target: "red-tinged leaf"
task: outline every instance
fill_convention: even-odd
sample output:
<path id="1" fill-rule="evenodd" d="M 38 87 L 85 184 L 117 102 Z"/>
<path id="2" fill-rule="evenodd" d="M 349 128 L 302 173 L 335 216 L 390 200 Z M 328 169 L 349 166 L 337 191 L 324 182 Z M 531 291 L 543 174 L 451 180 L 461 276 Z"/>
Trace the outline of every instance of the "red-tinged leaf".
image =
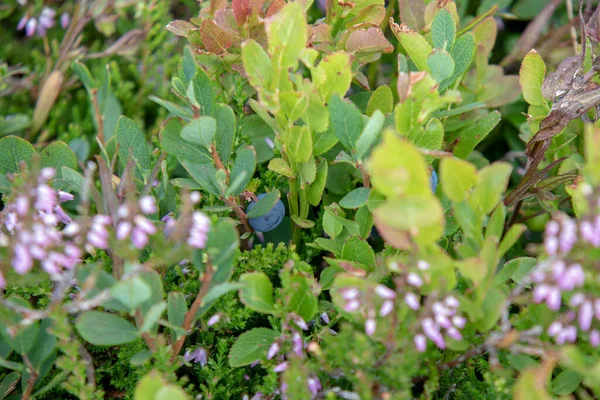
<path id="1" fill-rule="evenodd" d="M 424 27 L 425 23 L 424 18 L 426 5 L 424 1 L 404 0 L 399 0 L 400 18 L 401 22 L 411 28 L 412 30 L 419 31 Z"/>
<path id="2" fill-rule="evenodd" d="M 228 4 L 227 0 L 211 0 L 210 3 L 210 11 L 212 15 L 216 15 L 214 14 L 219 10 L 224 9 L 226 8 Z"/>
<path id="3" fill-rule="evenodd" d="M 241 25 L 245 24 L 251 11 L 251 0 L 232 0 L 233 13 L 238 24 Z"/>
<path id="4" fill-rule="evenodd" d="M 171 32 L 178 36 L 187 37 L 188 35 L 188 31 L 192 29 L 196 29 L 196 26 L 191 23 L 187 21 L 179 20 L 175 20 L 166 25 L 166 29 Z"/>
<path id="5" fill-rule="evenodd" d="M 371 28 L 356 30 L 349 35 L 345 45 L 347 51 L 356 54 L 360 61 L 365 62 L 371 62 L 379 58 L 380 53 L 391 53 L 394 49 L 393 45 L 387 40 L 380 29 L 376 27 L 369 27 Z"/>
<path id="6" fill-rule="evenodd" d="M 268 42 L 266 33 L 263 22 L 259 22 L 248 27 L 249 37 L 253 39 L 259 43 L 262 47 L 267 48 Z"/>
<path id="7" fill-rule="evenodd" d="M 204 45 L 209 52 L 216 54 L 223 54 L 237 41 L 237 37 L 235 35 L 219 26 L 214 21 L 208 20 L 204 20 L 200 29 L 201 37 Z"/>
<path id="8" fill-rule="evenodd" d="M 266 13 L 266 17 L 270 17 L 276 14 L 285 6 L 286 2 L 283 0 L 273 0 Z"/>

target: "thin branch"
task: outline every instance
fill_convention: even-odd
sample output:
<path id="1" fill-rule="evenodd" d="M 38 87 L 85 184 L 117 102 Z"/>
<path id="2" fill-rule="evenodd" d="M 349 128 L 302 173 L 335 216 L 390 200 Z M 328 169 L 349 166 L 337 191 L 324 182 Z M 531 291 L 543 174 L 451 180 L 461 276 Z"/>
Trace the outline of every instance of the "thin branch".
<path id="1" fill-rule="evenodd" d="M 105 144 L 104 137 L 104 121 L 103 116 L 101 112 L 98 100 L 98 89 L 94 87 L 91 91 L 91 98 L 92 102 L 97 123 L 98 132 L 97 134 L 98 138 L 103 145 Z"/>

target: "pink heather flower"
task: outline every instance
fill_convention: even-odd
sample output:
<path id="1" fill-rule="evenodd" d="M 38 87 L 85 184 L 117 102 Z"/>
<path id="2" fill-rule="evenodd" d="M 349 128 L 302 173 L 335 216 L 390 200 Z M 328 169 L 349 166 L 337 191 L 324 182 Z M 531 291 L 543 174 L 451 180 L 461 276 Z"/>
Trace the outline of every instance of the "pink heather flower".
<path id="1" fill-rule="evenodd" d="M 417 334 L 414 338 L 414 341 L 417 351 L 422 353 L 426 351 L 427 344 L 427 340 L 425 335 L 421 334 Z"/>
<path id="2" fill-rule="evenodd" d="M 209 327 L 214 325 L 218 323 L 219 322 L 221 317 L 219 314 L 214 314 L 207 322 L 207 324 Z"/>
<path id="3" fill-rule="evenodd" d="M 131 241 L 132 239 L 132 244 L 138 249 L 142 249 L 148 244 L 149 240 L 148 235 L 141 229 L 137 227 L 136 227 L 132 230 Z"/>
<path id="4" fill-rule="evenodd" d="M 270 347 L 267 354 L 267 359 L 272 359 L 280 350 L 280 345 L 276 342 L 274 342 Z"/>
<path id="5" fill-rule="evenodd" d="M 368 318 L 365 323 L 365 332 L 367 335 L 368 336 L 372 336 L 374 333 L 376 329 L 376 322 L 374 319 Z"/>
<path id="6" fill-rule="evenodd" d="M 67 29 L 70 23 L 70 17 L 68 13 L 66 12 L 65 12 L 61 15 L 60 22 L 61 26 L 63 29 Z"/>
<path id="7" fill-rule="evenodd" d="M 4 276 L 1 271 L 0 274 L 0 289 L 4 289 L 6 286 L 6 281 Z"/>
<path id="8" fill-rule="evenodd" d="M 559 282 L 562 278 L 566 268 L 566 263 L 562 260 L 558 260 L 553 263 L 552 264 L 552 275 L 554 280 Z"/>
<path id="9" fill-rule="evenodd" d="M 546 298 L 546 303 L 549 309 L 556 311 L 560 309 L 562 299 L 561 298 L 561 291 L 556 287 L 552 287 L 551 289 L 550 287 L 548 294 Z"/>
<path id="10" fill-rule="evenodd" d="M 345 288 L 341 290 L 340 291 L 343 299 L 347 301 L 353 300 L 357 298 L 359 294 L 359 293 L 358 289 L 352 288 Z"/>
<path id="11" fill-rule="evenodd" d="M 375 289 L 375 293 L 380 297 L 387 300 L 391 300 L 395 298 L 396 296 L 396 292 L 391 289 L 385 286 L 380 284 L 381 285 L 377 285 Z"/>
<path id="12" fill-rule="evenodd" d="M 277 373 L 279 373 L 283 372 L 287 369 L 288 365 L 288 363 L 286 362 L 282 362 L 274 367 L 273 371 Z"/>
<path id="13" fill-rule="evenodd" d="M 572 307 L 576 307 L 582 304 L 585 300 L 585 296 L 581 293 L 576 293 L 571 297 L 569 301 L 569 305 Z"/>
<path id="14" fill-rule="evenodd" d="M 29 19 L 28 15 L 24 15 L 19 22 L 17 26 L 17 31 L 20 31 L 24 29 Z"/>
<path id="15" fill-rule="evenodd" d="M 320 381 L 317 377 L 313 376 L 314 377 L 309 377 L 307 380 L 307 384 L 309 389 L 313 396 L 316 396 L 322 388 Z"/>
<path id="16" fill-rule="evenodd" d="M 595 314 L 596 318 L 600 320 L 600 299 L 596 299 L 594 300 L 594 304 Z"/>
<path id="17" fill-rule="evenodd" d="M 548 236 L 556 236 L 559 232 L 560 227 L 557 221 L 551 220 L 546 224 L 545 229 L 545 235 Z"/>
<path id="18" fill-rule="evenodd" d="M 199 364 L 203 367 L 207 364 L 207 353 L 205 349 L 201 347 L 198 348 L 192 352 L 188 349 L 184 355 L 184 360 L 188 362 L 193 362 Z"/>
<path id="19" fill-rule="evenodd" d="M 460 304 L 458 300 L 454 297 L 450 295 L 444 299 L 444 303 L 447 304 L 445 305 L 451 308 L 458 308 Z"/>
<path id="20" fill-rule="evenodd" d="M 299 356 L 301 356 L 303 352 L 303 341 L 301 336 L 298 332 L 294 332 L 292 336 L 292 348 L 295 353 Z"/>
<path id="21" fill-rule="evenodd" d="M 544 284 L 540 284 L 535 287 L 533 291 L 533 302 L 537 304 L 538 304 L 542 302 L 546 299 L 548 295 L 550 290 L 549 286 Z"/>
<path id="22" fill-rule="evenodd" d="M 585 301 L 579 309 L 578 320 L 580 328 L 584 331 L 588 331 L 590 329 L 593 317 L 594 312 L 593 307 L 591 301 Z"/>
<path id="23" fill-rule="evenodd" d="M 351 300 L 344 305 L 344 311 L 349 312 L 353 312 L 357 310 L 360 306 L 360 302 L 357 300 Z"/>
<path id="24" fill-rule="evenodd" d="M 165 226 L 163 231 L 165 235 L 169 235 L 173 228 L 176 223 L 173 212 L 170 212 L 164 216 L 161 220 L 161 222 L 165 223 Z"/>
<path id="25" fill-rule="evenodd" d="M 420 259 L 417 263 L 417 268 L 420 270 L 424 271 L 429 269 L 430 265 L 427 261 L 421 260 Z"/>
<path id="26" fill-rule="evenodd" d="M 380 309 L 379 314 L 382 317 L 384 317 L 388 315 L 393 311 L 394 305 L 393 301 L 387 300 L 382 305 Z"/>
<path id="27" fill-rule="evenodd" d="M 158 210 L 154 197 L 150 196 L 144 196 L 139 199 L 139 204 L 141 211 L 145 214 L 153 214 L 157 212 Z"/>
<path id="28" fill-rule="evenodd" d="M 121 241 L 128 237 L 131 232 L 132 228 L 132 224 L 130 222 L 126 221 L 122 221 L 118 223 L 116 231 L 116 239 L 120 241 Z"/>
<path id="29" fill-rule="evenodd" d="M 579 226 L 582 239 L 588 242 L 588 243 L 592 243 L 595 242 L 595 232 L 594 225 L 589 221 L 582 221 Z"/>
<path id="30" fill-rule="evenodd" d="M 420 301 L 418 297 L 414 293 L 408 292 L 405 296 L 404 300 L 408 307 L 415 311 L 419 309 L 420 309 Z"/>
<path id="31" fill-rule="evenodd" d="M 90 231 L 87 236 L 87 240 L 89 244 L 95 248 L 102 249 L 106 249 L 108 246 L 108 242 L 106 238 L 101 236 L 101 235 L 93 231 Z"/>
<path id="32" fill-rule="evenodd" d="M 551 256 L 556 255 L 556 254 L 558 250 L 559 242 L 557 238 L 555 237 L 546 237 L 545 241 L 544 239 L 544 244 L 547 254 Z"/>
<path id="33" fill-rule="evenodd" d="M 590 333 L 589 339 L 590 343 L 593 347 L 598 347 L 600 344 L 600 332 L 597 330 L 592 330 Z"/>
<path id="34" fill-rule="evenodd" d="M 19 243 L 14 246 L 13 250 L 14 256 L 13 254 L 12 264 L 13 268 L 17 273 L 22 275 L 28 272 L 33 266 L 33 259 L 27 248 L 20 243 Z"/>
<path id="35" fill-rule="evenodd" d="M 453 339 L 459 341 L 463 338 L 461 333 L 455 327 L 451 326 L 450 327 L 446 329 L 446 333 Z"/>
<path id="36" fill-rule="evenodd" d="M 51 213 L 54 207 L 57 203 L 57 198 L 56 193 L 53 189 L 46 185 L 41 185 L 37 187 L 36 196 L 36 200 L 34 206 L 35 210 L 43 211 L 47 213 Z"/>
<path id="37" fill-rule="evenodd" d="M 21 216 L 25 216 L 29 210 L 29 200 L 28 198 L 23 196 L 19 196 L 15 201 L 15 210 L 17 214 Z"/>
<path id="38" fill-rule="evenodd" d="M 60 222 L 64 224 L 68 224 L 72 222 L 72 220 L 70 216 L 64 212 L 64 211 L 60 205 L 56 205 L 54 208 L 54 212 Z"/>
<path id="39" fill-rule="evenodd" d="M 40 182 L 46 181 L 46 182 L 53 178 L 55 175 L 55 169 L 51 167 L 44 167 L 40 172 Z"/>
<path id="40" fill-rule="evenodd" d="M 445 342 L 443 337 L 439 329 L 439 326 L 430 318 L 425 318 L 422 322 L 422 326 L 424 334 L 428 337 L 441 349 L 445 349 Z"/>
<path id="41" fill-rule="evenodd" d="M 550 337 L 554 337 L 558 335 L 562 330 L 563 327 L 561 322 L 557 321 L 555 321 L 548 327 L 547 332 Z"/>
<path id="42" fill-rule="evenodd" d="M 74 200 L 74 195 L 71 194 L 63 191 L 58 191 L 57 193 L 58 197 L 58 201 L 62 203 L 63 202 L 70 201 Z"/>
<path id="43" fill-rule="evenodd" d="M 134 219 L 134 222 L 136 226 L 144 232 L 149 235 L 154 235 L 157 231 L 156 227 L 154 225 L 151 221 L 144 217 L 140 215 L 136 215 Z"/>
<path id="44" fill-rule="evenodd" d="M 409 273 L 407 279 L 407 283 L 415 287 L 419 287 L 423 285 L 423 281 L 420 276 L 414 273 Z"/>
<path id="45" fill-rule="evenodd" d="M 466 324 L 466 320 L 464 317 L 460 316 L 453 316 L 452 319 L 452 324 L 458 328 L 462 329 Z"/>
<path id="46" fill-rule="evenodd" d="M 274 149 L 274 144 L 273 140 L 269 138 L 265 138 L 265 142 L 270 149 Z"/>
<path id="47" fill-rule="evenodd" d="M 200 202 L 201 198 L 201 193 L 197 191 L 195 191 L 190 193 L 190 202 L 191 200 L 192 204 L 196 204 Z"/>
<path id="48" fill-rule="evenodd" d="M 299 327 L 303 330 L 308 330 L 308 326 L 304 320 L 300 317 L 296 317 L 295 319 L 294 317 L 294 321 L 298 327 Z"/>
<path id="49" fill-rule="evenodd" d="M 328 314 L 326 312 L 322 312 L 320 316 L 322 320 L 325 324 L 328 324 L 330 321 Z"/>

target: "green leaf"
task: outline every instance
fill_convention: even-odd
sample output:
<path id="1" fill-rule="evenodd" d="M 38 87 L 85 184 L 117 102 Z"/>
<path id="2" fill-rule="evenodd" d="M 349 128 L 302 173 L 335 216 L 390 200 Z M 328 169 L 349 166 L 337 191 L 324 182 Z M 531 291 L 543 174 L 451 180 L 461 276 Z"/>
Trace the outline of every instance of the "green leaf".
<path id="1" fill-rule="evenodd" d="M 321 202 L 323 196 L 323 192 L 327 181 L 328 165 L 328 161 L 324 158 L 319 158 L 317 161 L 317 165 L 316 176 L 314 180 L 311 184 L 308 190 L 308 200 L 311 205 L 316 206 Z"/>
<path id="2" fill-rule="evenodd" d="M 193 98 L 189 100 L 194 100 L 199 106 L 201 115 L 211 116 L 214 114 L 215 104 L 215 95 L 211 80 L 206 73 L 203 68 L 197 68 L 195 72 L 195 76 L 191 83 L 192 92 Z"/>
<path id="3" fill-rule="evenodd" d="M 116 315 L 97 311 L 86 311 L 77 318 L 75 326 L 78 333 L 88 342 L 97 346 L 114 346 L 129 343 L 137 339 L 139 335 L 136 328 L 129 322 Z"/>
<path id="4" fill-rule="evenodd" d="M 484 214 L 490 213 L 500 201 L 502 195 L 506 190 L 512 169 L 511 164 L 504 162 L 496 162 L 485 167 L 479 171 L 479 182 L 476 186 L 472 194 L 471 201 L 474 207 Z"/>
<path id="5" fill-rule="evenodd" d="M 242 44 L 242 58 L 244 65 L 244 69 L 248 77 L 250 84 L 256 88 L 264 88 L 268 89 L 271 85 L 272 79 L 272 65 L 271 60 L 261 45 L 251 38 Z"/>
<path id="6" fill-rule="evenodd" d="M 313 183 L 316 177 L 316 163 L 314 157 L 311 156 L 308 162 L 302 163 L 298 163 L 296 164 L 301 183 L 301 188 L 305 189 L 306 185 L 309 185 Z"/>
<path id="7" fill-rule="evenodd" d="M 237 148 L 236 157 L 230 176 L 230 185 L 227 191 L 228 195 L 240 195 L 253 177 L 256 167 L 256 155 L 253 147 L 247 146 Z"/>
<path id="8" fill-rule="evenodd" d="M 424 130 L 419 130 L 413 135 L 408 136 L 413 140 L 414 145 L 420 148 L 434 150 L 440 150 L 442 147 L 444 135 L 444 130 L 443 125 L 440 120 L 436 118 L 431 118 Z"/>
<path id="9" fill-rule="evenodd" d="M 546 67 L 544 62 L 540 55 L 535 50 L 531 50 L 524 58 L 520 68 L 519 77 L 519 81 L 525 100 L 532 105 L 542 106 L 546 105 L 546 101 L 542 93 L 542 86 L 546 72 Z"/>
<path id="10" fill-rule="evenodd" d="M 521 236 L 528 228 L 523 224 L 514 224 L 505 234 L 500 244 L 498 251 L 498 256 L 501 257 L 509 251 Z"/>
<path id="11" fill-rule="evenodd" d="M 379 138 L 380 134 L 385 122 L 385 117 L 381 111 L 378 109 L 372 113 L 370 118 L 364 127 L 356 143 L 356 154 L 355 152 L 356 159 L 361 160 L 370 153 L 371 148 L 375 145 Z"/>
<path id="12" fill-rule="evenodd" d="M 492 329 L 500 318 L 502 313 L 505 309 L 506 296 L 497 288 L 493 288 L 488 290 L 482 306 L 483 316 L 484 316 L 482 320 L 478 321 L 476 325 L 478 330 L 483 333 L 487 332 Z"/>
<path id="13" fill-rule="evenodd" d="M 259 217 L 266 214 L 274 208 L 280 198 L 280 194 L 279 190 L 274 190 L 269 192 L 257 202 L 255 206 L 247 214 L 247 218 L 252 218 Z"/>
<path id="14" fill-rule="evenodd" d="M 364 239 L 368 238 L 371 233 L 373 225 L 373 217 L 367 206 L 363 206 L 358 209 L 355 215 L 355 221 L 359 224 L 360 230 L 360 237 Z"/>
<path id="15" fill-rule="evenodd" d="M 431 114 L 432 117 L 440 118 L 458 115 L 481 108 L 485 107 L 487 104 L 480 102 L 473 102 L 475 103 L 470 103 L 466 105 L 448 110 L 443 110 L 437 111 Z"/>
<path id="16" fill-rule="evenodd" d="M 284 148 L 290 159 L 296 162 L 308 162 L 312 154 L 312 137 L 310 131 L 307 126 L 294 126 L 286 132 L 284 139 Z"/>
<path id="17" fill-rule="evenodd" d="M 268 169 L 272 171 L 287 177 L 291 177 L 295 176 L 295 175 L 291 168 L 284 159 L 280 158 L 273 158 L 275 159 L 271 159 L 268 165 Z"/>
<path id="18" fill-rule="evenodd" d="M 304 219 L 296 215 L 292 215 L 291 218 L 294 223 L 298 226 L 305 229 L 309 229 L 313 227 L 315 224 L 315 222 L 310 220 Z"/>
<path id="19" fill-rule="evenodd" d="M 454 156 L 465 159 L 475 148 L 494 128 L 499 122 L 501 118 L 501 114 L 497 111 L 494 111 L 479 119 L 474 121 L 467 127 L 460 132 L 458 144 L 454 148 Z"/>
<path id="20" fill-rule="evenodd" d="M 279 94 L 280 106 L 280 110 L 286 115 L 288 120 L 293 122 L 305 115 L 308 105 L 308 95 L 302 92 L 290 91 L 281 91 Z"/>
<path id="21" fill-rule="evenodd" d="M 6 136 L 0 140 L 0 173 L 4 174 L 9 173 L 19 173 L 19 165 L 21 161 L 26 162 L 27 166 L 31 166 L 31 161 L 36 152 L 34 147 L 30 143 L 25 140 L 15 136 Z"/>
<path id="22" fill-rule="evenodd" d="M 324 105 L 322 100 L 318 94 L 310 91 L 308 102 L 308 108 L 304 116 L 302 117 L 303 121 L 307 124 L 311 131 L 316 132 L 323 132 L 328 128 L 329 124 L 329 113 L 328 108 Z M 319 153 L 318 155 L 323 153 Z"/>
<path id="23" fill-rule="evenodd" d="M 420 71 L 428 71 L 427 60 L 428 56 L 432 53 L 432 48 L 423 36 L 416 32 L 408 30 L 402 30 L 395 33 L 401 44 L 406 51 L 408 55 Z"/>
<path id="24" fill-rule="evenodd" d="M 318 301 L 317 297 L 313 291 L 314 280 L 301 275 L 295 275 L 289 278 L 288 284 L 284 288 L 285 297 L 286 301 L 285 306 L 286 311 L 295 313 L 306 321 L 310 321 L 318 311 Z"/>
<path id="25" fill-rule="evenodd" d="M 187 85 L 195 76 L 198 68 L 193 56 L 191 48 L 188 46 L 184 46 L 184 56 L 181 62 L 181 66 L 183 74 L 182 79 L 185 79 L 185 85 Z"/>
<path id="26" fill-rule="evenodd" d="M 427 64 L 432 76 L 436 82 L 441 82 L 446 79 L 450 77 L 453 73 L 455 68 L 454 62 L 450 54 L 444 50 L 434 50 L 427 59 Z"/>
<path id="27" fill-rule="evenodd" d="M 318 156 L 323 154 L 330 150 L 334 146 L 338 143 L 338 139 L 332 129 L 328 129 L 322 132 L 314 132 L 313 141 L 313 152 L 314 156 Z"/>
<path id="28" fill-rule="evenodd" d="M 460 37 L 456 40 L 454 47 L 450 53 L 454 62 L 454 72 L 450 77 L 442 81 L 439 86 L 439 93 L 443 92 L 461 77 L 467 70 L 471 64 L 475 50 L 475 39 L 472 32 L 468 32 Z"/>
<path id="29" fill-rule="evenodd" d="M 422 154 L 409 142 L 399 137 L 393 131 L 389 130 L 384 133 L 383 142 L 373 150 L 372 154 L 367 166 L 372 178 L 373 188 L 388 197 L 407 195 L 431 195 L 428 167 Z"/>
<path id="30" fill-rule="evenodd" d="M 145 314 L 142 326 L 140 328 L 140 332 L 144 333 L 152 331 L 157 325 L 159 320 L 164 312 L 167 308 L 167 303 L 163 301 L 153 305 Z"/>
<path id="31" fill-rule="evenodd" d="M 21 373 L 17 371 L 14 371 L 6 375 L 0 384 L 0 399 L 4 399 L 16 388 L 17 384 L 21 377 Z"/>
<path id="32" fill-rule="evenodd" d="M 362 115 L 359 109 L 352 103 L 343 99 L 338 96 L 332 96 L 328 103 L 328 107 L 330 115 L 330 122 L 333 131 L 339 140 L 346 149 L 354 149 L 362 130 Z"/>
<path id="33" fill-rule="evenodd" d="M 41 157 L 42 167 L 51 167 L 56 171 L 55 180 L 62 180 L 62 166 L 76 170 L 78 165 L 76 155 L 66 143 L 60 141 L 52 143 L 44 148 L 41 153 Z"/>
<path id="34" fill-rule="evenodd" d="M 235 282 L 237 283 L 224 282 L 213 286 L 211 288 L 207 293 L 203 300 L 204 303 L 211 303 L 218 299 L 224 295 L 232 291 L 241 289 L 246 286 L 242 283 Z"/>
<path id="35" fill-rule="evenodd" d="M 361 207 L 366 204 L 370 193 L 370 189 L 368 188 L 360 187 L 353 190 L 342 198 L 339 203 L 343 208 L 350 209 L 356 209 Z"/>
<path id="36" fill-rule="evenodd" d="M 454 45 L 456 33 L 456 23 L 453 17 L 448 10 L 442 8 L 435 16 L 432 25 L 432 38 L 435 48 L 451 51 Z"/>
<path id="37" fill-rule="evenodd" d="M 97 88 L 97 85 L 89 70 L 86 65 L 77 60 L 72 63 L 71 66 L 75 74 L 83 84 L 87 92 L 91 94 L 91 90 Z"/>
<path id="38" fill-rule="evenodd" d="M 210 150 L 214 140 L 216 132 L 216 120 L 211 117 L 204 116 L 193 120 L 182 128 L 180 135 L 183 139 L 192 143 L 198 144 L 209 150 Z"/>
<path id="39" fill-rule="evenodd" d="M 228 105 L 222 104 L 218 104 L 215 109 L 214 116 L 217 122 L 217 129 L 215 141 L 217 151 L 224 165 L 228 165 L 232 153 L 236 130 L 236 119 L 233 110 Z"/>
<path id="40" fill-rule="evenodd" d="M 217 172 L 215 168 L 212 164 L 200 163 L 196 163 L 186 160 L 181 162 L 183 166 L 196 182 L 206 191 L 216 196 L 221 196 L 221 191 L 215 177 Z"/>
<path id="41" fill-rule="evenodd" d="M 183 326 L 185 315 L 187 312 L 187 305 L 183 293 L 179 292 L 171 292 L 168 296 L 168 303 L 167 314 L 169 323 L 178 327 Z"/>
<path id="42" fill-rule="evenodd" d="M 118 301 L 130 311 L 135 310 L 140 305 L 149 299 L 151 295 L 151 289 L 140 277 L 135 277 L 120 281 L 112 287 L 110 292 L 112 298 Z"/>
<path id="43" fill-rule="evenodd" d="M 229 365 L 232 367 L 239 367 L 252 364 L 254 362 L 266 358 L 267 353 L 269 348 L 279 335 L 279 332 L 270 329 L 262 328 L 254 328 L 240 335 L 231 348 L 229 355 Z"/>
<path id="44" fill-rule="evenodd" d="M 384 114 L 389 114 L 393 111 L 394 101 L 392 92 L 388 85 L 382 85 L 375 90 L 369 99 L 366 113 L 368 116 L 372 116 L 374 112 L 378 110 Z"/>
<path id="45" fill-rule="evenodd" d="M 554 395 L 561 396 L 565 396 L 570 394 L 574 392 L 578 387 L 583 379 L 582 375 L 574 371 L 570 370 L 565 370 L 560 373 L 557 377 L 553 379 L 551 386 L 552 391 Z"/>
<path id="46" fill-rule="evenodd" d="M 243 274 L 240 278 L 240 281 L 246 285 L 240 291 L 240 299 L 248 308 L 262 313 L 273 314 L 277 313 L 273 298 L 273 289 L 272 284 L 267 275 L 261 272 Z"/>
<path id="47" fill-rule="evenodd" d="M 37 321 L 27 326 L 19 326 L 19 325 L 23 319 L 22 315 L 5 307 L 5 309 L 3 317 L 3 329 L 0 329 L 0 335 L 4 342 L 20 355 L 26 354 L 31 350 L 35 343 L 39 332 L 39 324 Z M 29 303 L 22 299 L 14 296 L 7 299 L 8 302 L 24 308 L 30 308 Z M 18 328 L 17 332 L 14 336 L 9 333 L 8 326 L 4 326 L 7 325 Z M 6 368 L 15 369 L 13 364 L 7 361 L 5 362 Z"/>
<path id="48" fill-rule="evenodd" d="M 178 118 L 171 118 L 161 127 L 160 134 L 160 142 L 162 149 L 168 153 L 177 157 L 180 161 L 185 160 L 190 160 L 199 163 L 212 163 L 212 158 L 207 149 L 200 145 L 186 141 L 181 135 L 184 125 L 182 120 Z"/>
<path id="49" fill-rule="evenodd" d="M 57 337 L 50 333 L 49 329 L 52 328 L 52 320 L 48 318 L 41 321 L 39 328 L 39 332 L 31 349 L 29 350 L 27 355 L 32 365 L 37 369 L 41 368 L 42 364 L 49 358 L 56 348 L 57 341 Z"/>
<path id="50" fill-rule="evenodd" d="M 349 54 L 342 52 L 337 52 L 332 54 L 327 55 L 311 73 L 314 83 L 323 99 L 327 102 L 331 95 L 344 96 L 350 87 L 352 79 L 352 73 L 350 67 L 350 63 Z"/>
<path id="51" fill-rule="evenodd" d="M 231 275 L 233 264 L 239 245 L 239 237 L 233 221 L 229 219 L 221 219 L 214 225 L 209 233 L 206 250 L 213 264 L 216 268 L 216 272 L 211 282 L 215 285 L 228 281 Z"/>
<path id="52" fill-rule="evenodd" d="M 188 400 L 189 398 L 185 391 L 176 385 L 168 384 L 160 374 L 155 369 L 140 379 L 135 389 L 133 400 Z"/>
<path id="53" fill-rule="evenodd" d="M 356 262 L 371 268 L 375 267 L 375 254 L 372 248 L 366 241 L 357 236 L 350 236 L 345 242 L 342 251 L 341 259 Z"/>
<path id="54" fill-rule="evenodd" d="M 282 71 L 295 66 L 299 58 L 307 43 L 307 26 L 305 12 L 301 4 L 296 2 L 285 5 L 275 16 L 267 20 L 266 27 L 265 26 L 268 39 L 268 50 L 272 57 L 272 62 Z"/>
<path id="55" fill-rule="evenodd" d="M 530 257 L 519 257 L 508 262 L 504 267 L 510 266 L 509 270 L 514 268 L 510 275 L 511 279 L 520 284 L 524 281 L 524 278 L 528 277 L 537 265 L 537 259 Z"/>
<path id="56" fill-rule="evenodd" d="M 440 175 L 443 191 L 453 202 L 458 203 L 468 197 L 470 190 L 474 187 L 478 180 L 477 171 L 474 165 L 459 159 L 446 157 L 441 160 L 440 165 Z"/>
<path id="57" fill-rule="evenodd" d="M 139 166 L 142 171 L 150 169 L 150 155 L 147 143 L 144 135 L 134 121 L 122 115 L 117 122 L 116 133 L 116 143 L 118 146 L 118 156 L 120 163 L 123 167 L 127 164 L 130 154 Z"/>

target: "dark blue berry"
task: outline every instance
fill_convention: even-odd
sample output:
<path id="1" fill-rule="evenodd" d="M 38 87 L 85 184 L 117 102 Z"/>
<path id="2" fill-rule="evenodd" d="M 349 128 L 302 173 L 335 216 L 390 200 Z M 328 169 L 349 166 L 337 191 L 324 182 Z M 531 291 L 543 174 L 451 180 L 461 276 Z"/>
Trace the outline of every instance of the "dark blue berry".
<path id="1" fill-rule="evenodd" d="M 268 213 L 259 217 L 249 218 L 248 221 L 251 227 L 255 230 L 259 232 L 268 232 L 276 228 L 282 221 L 285 215 L 285 209 L 284 205 L 280 199 Z M 246 214 L 255 206 L 256 202 L 251 202 L 246 209 Z M 265 193 L 256 196 L 260 199 L 266 195 Z"/>
<path id="2" fill-rule="evenodd" d="M 430 178 L 430 186 L 433 193 L 435 194 L 437 187 L 438 181 L 438 177 L 435 171 L 436 170 L 432 170 Z"/>

